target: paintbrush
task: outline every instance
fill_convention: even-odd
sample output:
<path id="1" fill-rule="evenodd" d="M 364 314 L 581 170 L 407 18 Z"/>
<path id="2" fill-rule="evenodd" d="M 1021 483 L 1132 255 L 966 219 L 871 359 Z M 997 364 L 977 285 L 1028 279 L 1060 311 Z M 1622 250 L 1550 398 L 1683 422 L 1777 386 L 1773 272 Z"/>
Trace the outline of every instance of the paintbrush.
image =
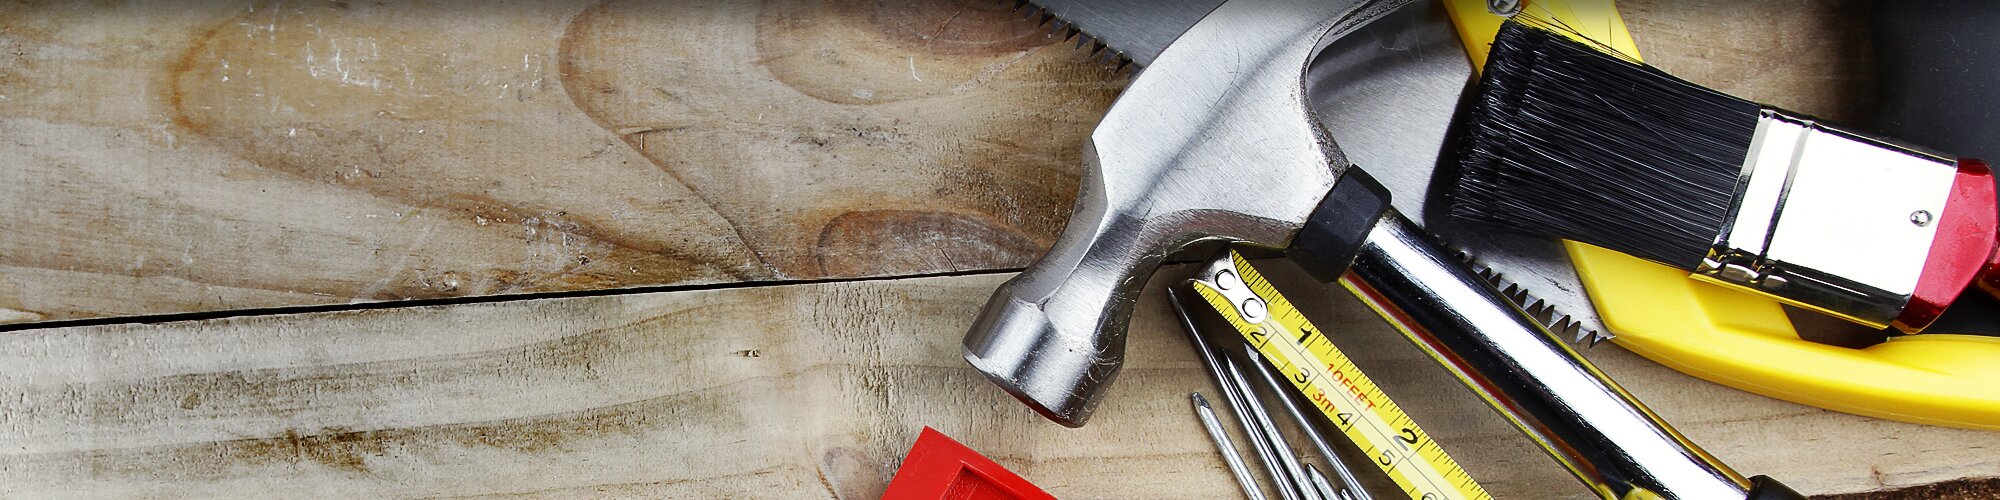
<path id="1" fill-rule="evenodd" d="M 1531 233 L 1579 241 L 1686 270 L 1693 277 L 1878 328 L 1893 327 L 1909 334 L 1922 331 L 1974 282 L 1989 294 L 2000 294 L 2000 254 L 1996 254 L 1995 186 L 1989 168 L 1981 161 L 1936 154 L 1702 87 L 1570 36 L 1559 26 L 1533 20 L 1507 22 L 1496 38 L 1457 146 L 1457 179 L 1444 195 L 1451 216 Z"/>

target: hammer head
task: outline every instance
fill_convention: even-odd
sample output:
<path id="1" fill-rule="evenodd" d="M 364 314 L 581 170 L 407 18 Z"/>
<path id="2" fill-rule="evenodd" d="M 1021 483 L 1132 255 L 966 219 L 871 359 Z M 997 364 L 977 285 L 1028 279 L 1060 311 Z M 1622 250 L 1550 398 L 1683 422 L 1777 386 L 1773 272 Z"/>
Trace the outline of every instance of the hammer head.
<path id="1" fill-rule="evenodd" d="M 1127 323 L 1141 286 L 1169 253 L 1202 240 L 1228 240 L 1281 248 L 1288 245 L 1348 165 L 1317 122 L 1307 102 L 1306 68 L 1330 33 L 1363 23 L 1393 6 L 1346 0 L 1231 0 L 1221 5 L 1174 42 L 1135 79 L 1092 134 L 1086 157 L 1086 173 L 1070 222 L 1049 254 L 997 290 L 963 342 L 966 359 L 995 383 L 1051 419 L 1070 427 L 1082 426 L 1122 364 Z"/>

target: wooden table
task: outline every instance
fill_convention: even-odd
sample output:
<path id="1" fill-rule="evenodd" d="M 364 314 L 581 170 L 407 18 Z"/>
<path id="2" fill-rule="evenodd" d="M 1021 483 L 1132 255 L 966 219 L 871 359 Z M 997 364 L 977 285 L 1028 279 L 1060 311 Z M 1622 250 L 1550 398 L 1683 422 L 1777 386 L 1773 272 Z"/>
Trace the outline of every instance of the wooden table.
<path id="1" fill-rule="evenodd" d="M 877 497 L 922 426 L 937 427 L 1065 498 L 1228 497 L 1234 487 L 1186 406 L 1188 390 L 1212 391 L 1154 292 L 1140 302 L 1125 370 L 1089 427 L 1070 431 L 1045 421 L 987 383 L 960 360 L 958 340 L 993 287 L 1045 249 L 1066 218 L 1077 181 L 1081 142 L 1125 80 L 995 7 L 981 3 L 603 1 L 504 4 L 236 3 L 5 6 L 0 23 L 0 191 L 0 323 L 0 495 L 10 497 L 427 496 Z M 2000 434 L 1904 424 L 1796 406 L 1691 379 L 1606 345 L 1587 354 L 1697 442 L 1744 472 L 1772 474 L 1809 493 L 1848 493 L 1900 488 L 2000 476 Z M 1655 0 L 1621 6 L 1651 63 L 1725 90 L 1838 119 L 1862 119 L 1871 61 L 1849 3 L 1690 4 Z M 1581 495 L 1568 476 L 1351 299 L 1282 273 L 1280 279 L 1469 469 L 1504 499 Z"/>

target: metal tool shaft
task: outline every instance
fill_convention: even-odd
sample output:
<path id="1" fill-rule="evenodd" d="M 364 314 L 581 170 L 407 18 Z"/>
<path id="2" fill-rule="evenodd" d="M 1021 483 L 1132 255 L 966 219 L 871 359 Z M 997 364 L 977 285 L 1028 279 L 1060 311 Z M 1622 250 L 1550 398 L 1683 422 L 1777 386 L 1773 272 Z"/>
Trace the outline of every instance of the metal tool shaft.
<path id="1" fill-rule="evenodd" d="M 1371 496 L 1361 489 L 1358 481 L 1351 470 L 1336 452 L 1331 443 L 1314 422 L 1319 419 L 1311 417 L 1301 409 L 1293 396 L 1295 389 L 1281 382 L 1273 367 L 1263 361 L 1254 349 L 1246 345 L 1246 351 L 1250 353 L 1251 363 L 1259 378 L 1272 391 L 1278 395 L 1282 406 L 1304 432 L 1308 439 L 1341 479 L 1343 488 L 1350 491 L 1349 495 L 1358 500 L 1372 500 Z"/>
<path id="2" fill-rule="evenodd" d="M 1316 499 L 1321 498 L 1313 487 L 1294 451 L 1265 408 L 1235 360 L 1224 355 L 1221 360 L 1226 375 L 1244 396 L 1242 420 L 1250 423 L 1250 431 L 1263 433 L 1279 463 L 1282 474 L 1278 474 L 1280 483 L 1288 481 L 1300 491 L 1301 498 Z"/>
<path id="3" fill-rule="evenodd" d="M 1189 395 L 1198 418 L 1216 446 L 1246 497 L 1251 500 L 1262 500 L 1266 498 L 1233 443 L 1227 435 L 1210 405 L 1197 391 Z"/>
<path id="4" fill-rule="evenodd" d="M 1191 306 L 1179 292 L 1168 290 L 1169 297 L 1191 343 L 1216 384 L 1223 393 L 1225 402 L 1245 427 L 1245 433 L 1252 445 L 1252 449 L 1266 469 L 1272 473 L 1273 482 L 1278 495 L 1282 500 L 1301 500 L 1301 494 L 1283 471 L 1276 450 L 1268 440 L 1266 435 L 1255 428 L 1246 409 L 1246 398 L 1255 397 L 1254 393 L 1244 392 L 1241 387 L 1231 381 L 1216 351 L 1208 344 L 1194 320 L 1188 312 Z"/>
<path id="5" fill-rule="evenodd" d="M 1358 489 L 1338 490 L 1330 483 L 1327 477 L 1311 465 L 1306 464 L 1306 473 L 1313 486 L 1320 492 L 1321 496 L 1329 500 L 1357 500 L 1352 496 L 1347 491 L 1358 491 Z M 1330 462 L 1335 459 L 1329 458 Z"/>
<path id="6" fill-rule="evenodd" d="M 1666 498 L 1712 499 L 1745 497 L 1750 482 L 1688 441 L 1523 312 L 1505 300 L 1393 209 L 1371 230 L 1343 283 L 1566 467 L 1596 493 L 1606 498 L 1635 498 L 1634 494 L 1654 493 Z"/>

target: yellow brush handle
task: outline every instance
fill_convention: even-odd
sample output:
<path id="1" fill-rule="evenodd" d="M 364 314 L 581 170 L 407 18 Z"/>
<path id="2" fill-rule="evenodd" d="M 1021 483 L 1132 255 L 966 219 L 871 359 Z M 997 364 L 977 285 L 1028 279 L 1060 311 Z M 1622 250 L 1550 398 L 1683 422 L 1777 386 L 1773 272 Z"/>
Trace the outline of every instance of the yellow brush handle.
<path id="1" fill-rule="evenodd" d="M 1524 2 L 1520 8 L 1522 14 L 1542 19 L 1555 21 L 1589 41 L 1608 46 L 1636 60 L 1640 58 L 1638 50 L 1611 0 L 1547 0 L 1535 2 Z M 1489 47 L 1506 18 L 1488 11 L 1488 2 L 1476 0 L 1445 0 L 1449 14 L 1467 48 L 1475 69 L 1483 68 Z"/>
<path id="2" fill-rule="evenodd" d="M 1919 423 L 2000 430 L 2000 362 L 2000 338 L 1934 334 L 1900 337 L 1863 349 L 1843 348 L 1801 340 L 1781 305 L 1773 301 L 1690 280 L 1685 272 L 1582 243 L 1564 242 L 1587 291 L 1618 345 L 1666 366 L 1706 380 L 1779 399 L 1851 413 Z M 1640 56 L 1611 0 L 1543 0 L 1524 3 L 1522 14 L 1552 21 L 1636 59 Z M 1444 0 L 1475 67 L 1483 67 L 1490 44 L 1504 18 L 1489 12 L 1485 0 Z"/>

